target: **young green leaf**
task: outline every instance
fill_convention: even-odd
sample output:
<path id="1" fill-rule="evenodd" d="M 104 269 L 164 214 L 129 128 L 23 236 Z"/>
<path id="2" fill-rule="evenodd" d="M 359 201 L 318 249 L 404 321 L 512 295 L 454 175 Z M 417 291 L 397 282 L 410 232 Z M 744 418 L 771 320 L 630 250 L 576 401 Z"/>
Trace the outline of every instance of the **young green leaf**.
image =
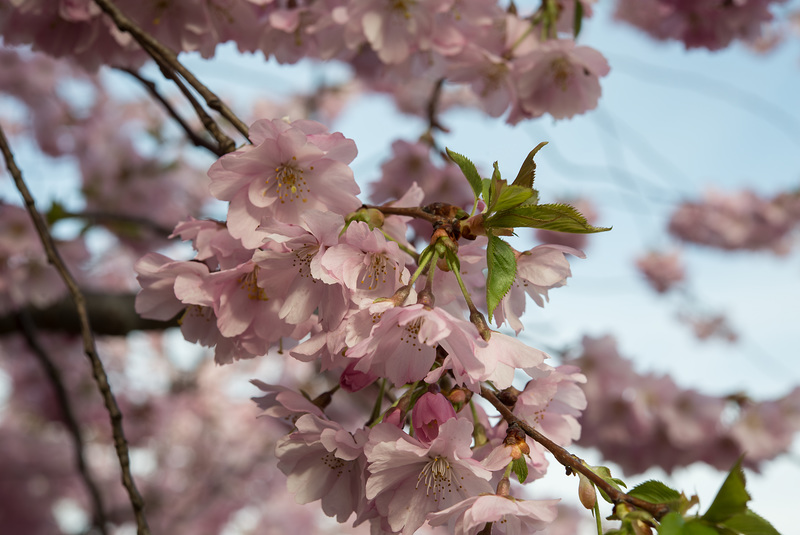
<path id="1" fill-rule="evenodd" d="M 488 198 L 483 197 L 487 204 L 487 212 L 491 213 L 498 198 L 502 187 L 506 185 L 505 181 L 502 180 L 498 166 L 498 162 L 493 162 L 493 173 L 490 181 Z"/>
<path id="2" fill-rule="evenodd" d="M 482 181 L 474 163 L 464 156 L 454 152 L 446 148 L 446 151 L 449 157 L 459 166 L 470 185 L 473 191 L 476 200 L 479 198 L 482 192 Z"/>
<path id="3" fill-rule="evenodd" d="M 535 177 L 535 173 L 536 165 L 534 161 L 534 157 L 538 151 L 549 142 L 541 142 L 530 152 L 524 161 L 515 179 L 512 184 L 528 188 L 532 188 Z"/>
<path id="4" fill-rule="evenodd" d="M 500 212 L 519 206 L 533 196 L 534 192 L 532 189 L 526 188 L 519 186 L 510 185 L 508 186 L 501 187 L 497 200 L 494 204 L 493 211 Z"/>
<path id="5" fill-rule="evenodd" d="M 504 228 L 527 227 L 573 233 L 593 233 L 607 231 L 611 228 L 595 227 L 589 224 L 585 217 L 572 206 L 564 204 L 541 204 L 539 205 L 524 205 L 492 215 L 485 221 L 486 228 Z"/>
<path id="6" fill-rule="evenodd" d="M 573 28 L 574 38 L 577 38 L 581 30 L 583 16 L 584 12 L 583 8 L 583 4 L 581 0 L 575 0 L 575 7 L 573 23 Z"/>
<path id="7" fill-rule="evenodd" d="M 745 477 L 741 467 L 741 458 L 733 467 L 722 485 L 710 507 L 702 517 L 706 521 L 716 524 L 723 523 L 734 516 L 742 514 L 747 511 L 747 502 L 751 499 L 745 488 Z"/>
<path id="8" fill-rule="evenodd" d="M 780 533 L 766 520 L 748 509 L 748 510 L 741 514 L 735 515 L 723 522 L 722 525 L 738 534 L 745 535 L 780 535 Z"/>
<path id="9" fill-rule="evenodd" d="M 487 277 L 487 304 L 490 322 L 494 310 L 509 290 L 515 279 L 517 266 L 516 258 L 510 245 L 498 237 L 488 234 L 487 259 L 488 272 Z"/>
<path id="10" fill-rule="evenodd" d="M 512 461 L 512 469 L 517 476 L 520 483 L 524 483 L 528 475 L 528 469 L 527 464 L 524 457 L 521 457 Z"/>
<path id="11" fill-rule="evenodd" d="M 628 492 L 629 495 L 651 503 L 667 503 L 679 501 L 681 497 L 680 493 L 659 481 L 653 480 L 649 480 L 636 486 Z"/>

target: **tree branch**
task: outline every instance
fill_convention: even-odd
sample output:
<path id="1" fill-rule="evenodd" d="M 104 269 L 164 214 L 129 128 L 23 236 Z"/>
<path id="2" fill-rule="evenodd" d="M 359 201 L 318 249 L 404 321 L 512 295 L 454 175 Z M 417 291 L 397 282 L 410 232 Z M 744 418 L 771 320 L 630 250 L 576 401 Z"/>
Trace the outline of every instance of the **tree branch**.
<path id="1" fill-rule="evenodd" d="M 125 72 L 139 81 L 151 95 L 154 98 L 159 101 L 167 112 L 179 125 L 184 131 L 190 140 L 195 146 L 205 148 L 219 157 L 225 154 L 220 147 L 215 145 L 195 132 L 166 99 L 158 91 L 155 83 L 143 77 L 137 72 L 131 69 L 123 67 L 117 67 L 118 70 Z M 198 105 L 192 95 L 192 105 L 199 114 Z M 209 129 L 205 119 L 201 116 L 201 120 L 206 128 Z M 179 87 L 186 87 L 181 83 Z M 208 120 L 214 121 L 208 116 Z M 205 111 L 201 109 L 204 115 Z"/>
<path id="2" fill-rule="evenodd" d="M 160 321 L 141 318 L 135 311 L 135 294 L 110 294 L 82 290 L 89 319 L 93 332 L 98 335 L 123 336 L 135 330 L 162 330 L 179 326 L 177 318 L 169 321 Z M 71 334 L 81 334 L 80 318 L 76 313 L 74 304 L 68 296 L 49 306 L 45 308 L 27 307 L 20 312 L 27 315 L 36 329 L 47 331 L 56 331 Z M 0 317 L 0 336 L 17 333 L 18 327 L 14 314 Z"/>
<path id="3" fill-rule="evenodd" d="M 128 493 L 137 524 L 138 535 L 149 535 L 150 531 L 144 513 L 144 502 L 136 486 L 131 473 L 128 446 L 122 424 L 122 415 L 110 387 L 102 362 L 99 357 L 85 305 L 85 300 L 75 280 L 64 263 L 57 249 L 44 219 L 35 207 L 35 203 L 15 161 L 2 127 L 0 127 L 0 150 L 3 155 L 8 169 L 25 203 L 26 208 L 35 226 L 46 253 L 48 260 L 58 271 L 65 283 L 73 300 L 80 320 L 84 351 L 91 363 L 93 375 L 110 417 L 115 446 L 121 468 L 123 485 Z"/>
<path id="4" fill-rule="evenodd" d="M 107 535 L 107 517 L 99 488 L 86 461 L 82 434 L 59 370 L 37 339 L 31 318 L 23 312 L 16 315 L 17 323 L 28 346 L 36 357 L 54 389 L 59 406 L 62 410 L 66 426 L 73 443 L 76 465 L 88 492 L 94 513 L 93 522 L 102 535 Z"/>
<path id="5" fill-rule="evenodd" d="M 498 410 L 509 425 L 516 423 L 531 438 L 545 447 L 562 465 L 575 472 L 582 474 L 604 492 L 615 503 L 623 502 L 648 512 L 658 520 L 671 511 L 666 504 L 654 504 L 628 495 L 616 489 L 587 467 L 580 458 L 571 453 L 548 438 L 521 419 L 515 416 L 507 406 L 501 402 L 493 392 L 481 385 L 481 396 L 488 401 Z"/>
<path id="6" fill-rule="evenodd" d="M 117 8 L 111 0 L 95 0 L 96 4 L 110 17 L 118 28 L 122 31 L 128 32 L 156 62 L 161 67 L 163 72 L 177 83 L 179 75 L 203 98 L 208 106 L 218 112 L 227 120 L 249 141 L 249 132 L 247 126 L 224 104 L 219 97 L 198 80 L 195 76 L 178 61 L 177 54 L 168 48 L 146 32 Z M 233 151 L 235 147 L 233 140 L 223 133 L 212 120 L 206 127 L 219 143 L 219 150 L 225 153 Z"/>

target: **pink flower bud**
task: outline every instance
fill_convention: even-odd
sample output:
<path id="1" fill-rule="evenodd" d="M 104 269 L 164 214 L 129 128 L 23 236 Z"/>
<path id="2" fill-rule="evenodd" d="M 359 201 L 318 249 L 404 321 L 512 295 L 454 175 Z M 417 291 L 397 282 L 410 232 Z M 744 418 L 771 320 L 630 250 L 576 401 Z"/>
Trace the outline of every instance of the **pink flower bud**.
<path id="1" fill-rule="evenodd" d="M 389 409 L 385 415 L 382 420 L 383 423 L 390 423 L 394 425 L 400 429 L 403 429 L 405 417 L 405 411 L 398 407 L 394 407 Z"/>
<path id="2" fill-rule="evenodd" d="M 340 376 L 340 384 L 343 389 L 352 393 L 360 390 L 371 384 L 377 379 L 376 375 L 366 372 L 355 370 L 355 366 L 358 362 L 353 359 Z"/>
<path id="3" fill-rule="evenodd" d="M 416 437 L 424 443 L 430 443 L 438 436 L 439 430 L 439 426 L 447 420 L 456 417 L 454 408 L 443 394 L 427 392 L 420 397 L 414 406 L 412 413 L 412 417 L 413 425 Z"/>

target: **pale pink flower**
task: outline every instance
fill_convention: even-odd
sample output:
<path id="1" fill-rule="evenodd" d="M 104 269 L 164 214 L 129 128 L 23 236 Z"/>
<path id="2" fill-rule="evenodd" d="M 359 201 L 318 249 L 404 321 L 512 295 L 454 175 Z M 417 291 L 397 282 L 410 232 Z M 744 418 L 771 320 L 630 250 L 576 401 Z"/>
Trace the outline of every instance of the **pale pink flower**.
<path id="1" fill-rule="evenodd" d="M 348 48 L 355 49 L 366 41 L 384 64 L 398 64 L 407 60 L 412 53 L 431 49 L 434 43 L 435 30 L 434 25 L 434 14 L 446 12 L 452 4 L 452 0 L 423 0 L 412 2 L 403 2 L 389 3 L 372 0 L 355 0 L 348 7 L 349 20 L 346 30 L 346 40 Z"/>
<path id="2" fill-rule="evenodd" d="M 520 253 L 517 258 L 517 271 L 516 278 L 511 288 L 494 312 L 498 326 L 505 321 L 518 333 L 524 328 L 520 319 L 526 308 L 526 292 L 541 308 L 548 299 L 548 289 L 564 286 L 571 273 L 569 262 L 566 258 L 565 254 L 571 254 L 580 258 L 585 258 L 584 252 L 569 247 L 556 245 L 540 245 L 528 251 Z"/>
<path id="3" fill-rule="evenodd" d="M 284 422 L 293 428 L 297 420 L 304 414 L 312 414 L 320 418 L 324 418 L 324 412 L 301 394 L 283 386 L 268 384 L 256 379 L 251 379 L 251 383 L 265 393 L 263 396 L 250 398 L 263 411 L 259 416 L 268 416 Z"/>
<path id="4" fill-rule="evenodd" d="M 368 463 L 369 476 L 366 486 L 366 497 L 374 500 L 379 513 L 387 519 L 391 530 L 407 535 L 414 533 L 424 523 L 428 513 L 441 510 L 468 497 L 493 491 L 488 482 L 491 473 L 471 458 L 472 423 L 464 419 L 452 418 L 441 425 L 438 437 L 426 445 L 389 423 L 380 424 L 371 430 L 369 440 L 364 449 Z"/>
<path id="5" fill-rule="evenodd" d="M 365 460 L 362 451 L 367 440 L 367 431 L 359 430 L 353 435 L 343 429 L 340 424 L 306 413 L 296 421 L 297 431 L 281 439 L 275 446 L 279 469 L 288 476 L 288 490 L 293 493 L 297 502 L 303 504 L 319 500 L 326 515 L 337 518 L 340 523 L 346 521 L 353 512 L 358 512 L 366 506 L 364 495 Z"/>
<path id="6" fill-rule="evenodd" d="M 349 349 L 345 355 L 350 358 L 360 359 L 355 369 L 362 371 L 368 371 L 390 380 L 397 386 L 424 379 L 429 374 L 436 355 L 436 347 L 439 343 L 457 363 L 459 358 L 470 359 L 470 363 L 479 366 L 479 370 L 471 370 L 478 374 L 484 373 L 483 367 L 474 359 L 473 350 L 476 343 L 482 342 L 474 325 L 458 319 L 439 309 L 428 309 L 420 304 L 394 308 L 388 301 L 371 306 L 370 310 L 379 315 L 368 337 Z M 434 370 L 426 380 L 433 382 L 438 379 L 443 369 Z"/>
<path id="7" fill-rule="evenodd" d="M 570 118 L 577 114 L 583 113 L 596 107 L 601 93 L 599 78 L 607 75 L 610 68 L 605 58 L 597 50 L 584 46 L 576 46 L 573 40 L 569 39 L 547 40 L 521 61 L 517 70 L 519 101 L 512 110 L 508 118 L 509 123 L 514 124 L 523 118 L 536 117 L 548 113 L 555 119 Z"/>
<path id="8" fill-rule="evenodd" d="M 636 26 L 654 38 L 664 40 L 670 39 L 682 41 L 687 49 L 702 47 L 711 50 L 717 50 L 728 46 L 734 39 L 754 40 L 760 36 L 764 25 L 774 18 L 769 8 L 774 4 L 781 3 L 785 0 L 738 0 L 730 2 L 718 2 L 714 0 L 622 0 L 616 6 L 615 17 Z"/>
<path id="9" fill-rule="evenodd" d="M 645 277 L 652 288 L 659 293 L 664 293 L 671 289 L 674 285 L 685 279 L 685 272 L 679 250 L 668 253 L 661 253 L 653 251 L 637 259 L 636 265 L 639 270 Z"/>
<path id="10" fill-rule="evenodd" d="M 272 247 L 255 251 L 252 260 L 261 271 L 258 286 L 271 295 L 284 300 L 278 313 L 280 319 L 294 325 L 308 320 L 317 308 L 324 327 L 333 329 L 340 323 L 347 309 L 347 299 L 345 290 L 329 277 L 322 264 L 326 251 L 337 244 L 339 231 L 344 227 L 344 219 L 336 213 L 325 213 L 315 210 L 308 210 L 300 214 L 300 225 L 288 225 L 269 219 L 258 229 Z"/>
<path id="11" fill-rule="evenodd" d="M 446 421 L 457 416 L 453 406 L 447 398 L 440 393 L 426 392 L 417 401 L 412 410 L 412 419 L 415 436 L 422 442 L 429 445 L 439 434 L 440 426 Z"/>
<path id="12" fill-rule="evenodd" d="M 429 514 L 428 521 L 431 526 L 439 526 L 448 523 L 448 532 L 457 535 L 476 535 L 489 522 L 493 522 L 492 534 L 515 535 L 523 535 L 545 529 L 557 516 L 557 505 L 560 500 L 520 500 L 510 497 L 493 494 L 482 494 L 482 495 L 470 497 L 442 511 Z"/>
<path id="13" fill-rule="evenodd" d="M 224 222 L 212 220 L 200 220 L 190 217 L 187 221 L 183 221 L 176 226 L 170 238 L 178 236 L 185 241 L 191 241 L 193 247 L 197 252 L 195 259 L 205 262 L 211 270 L 232 268 L 250 259 L 253 254 L 252 250 L 246 249 L 239 240 L 230 235 Z"/>
<path id="14" fill-rule="evenodd" d="M 370 229 L 366 222 L 354 221 L 348 227 L 338 244 L 333 245 L 321 255 L 320 266 L 330 276 L 325 280 L 343 285 L 347 289 L 353 302 L 360 302 L 363 298 L 371 302 L 376 298 L 391 296 L 401 285 L 409 280 L 410 275 L 405 266 L 405 257 L 397 243 L 387 240 L 378 229 Z"/>
<path id="15" fill-rule="evenodd" d="M 516 404 L 513 410 L 514 414 L 529 423 L 555 442 L 565 447 L 580 437 L 581 427 L 577 420 L 587 405 L 586 396 L 578 383 L 586 383 L 586 377 L 580 373 L 576 366 L 563 365 L 556 368 L 549 374 L 543 377 L 529 380 L 523 392 L 518 395 Z"/>
<path id="16" fill-rule="evenodd" d="M 290 123 L 278 119 L 256 121 L 249 132 L 253 143 L 219 159 L 209 169 L 211 193 L 219 199 L 231 202 L 228 214 L 228 228 L 232 235 L 247 242 L 245 237 L 256 230 L 266 215 L 285 223 L 301 224 L 300 214 L 310 209 L 345 214 L 357 209 L 361 204 L 356 196 L 360 191 L 348 165 L 356 155 L 355 143 L 338 133 L 330 134 L 321 123 L 310 121 L 297 121 Z"/>
<path id="17" fill-rule="evenodd" d="M 492 332 L 491 338 L 485 347 L 476 347 L 475 355 L 484 365 L 487 371 L 481 381 L 490 381 L 500 390 L 510 387 L 514 379 L 516 370 L 524 370 L 531 378 L 540 378 L 549 374 L 552 368 L 543 362 L 550 356 L 542 351 L 529 346 L 517 339 L 499 332 Z"/>

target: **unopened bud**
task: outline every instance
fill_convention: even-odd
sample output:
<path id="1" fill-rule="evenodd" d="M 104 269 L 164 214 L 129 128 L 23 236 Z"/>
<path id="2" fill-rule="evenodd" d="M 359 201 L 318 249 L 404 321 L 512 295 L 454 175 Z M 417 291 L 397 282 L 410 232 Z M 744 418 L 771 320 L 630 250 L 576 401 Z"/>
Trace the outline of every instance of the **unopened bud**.
<path id="1" fill-rule="evenodd" d="M 385 216 L 380 210 L 373 208 L 366 209 L 367 221 L 371 229 L 374 228 L 382 228 L 384 224 L 385 220 Z"/>
<path id="2" fill-rule="evenodd" d="M 585 508 L 590 510 L 594 508 L 597 500 L 596 491 L 592 482 L 582 474 L 579 473 L 579 484 L 578 493 L 580 501 Z"/>

